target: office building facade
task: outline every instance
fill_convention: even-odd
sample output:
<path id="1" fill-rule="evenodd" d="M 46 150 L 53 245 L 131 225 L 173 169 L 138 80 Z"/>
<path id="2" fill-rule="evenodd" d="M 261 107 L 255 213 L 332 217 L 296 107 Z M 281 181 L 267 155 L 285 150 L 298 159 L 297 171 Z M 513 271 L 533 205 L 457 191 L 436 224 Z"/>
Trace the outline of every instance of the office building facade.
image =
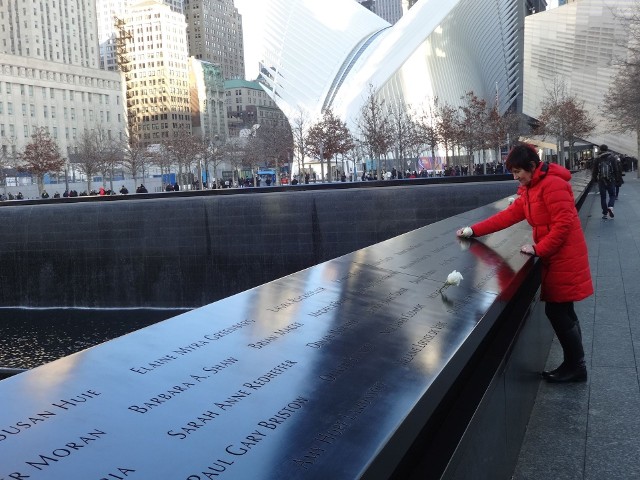
<path id="1" fill-rule="evenodd" d="M 191 134 L 191 126 L 189 72 L 189 61 L 186 37 L 186 25 L 183 15 L 172 10 L 170 6 L 153 0 L 132 5 L 124 20 L 126 55 L 126 89 L 130 134 L 133 139 L 147 146 L 171 139 L 183 134 Z"/>
<path id="2" fill-rule="evenodd" d="M 187 31 L 188 35 L 189 54 L 197 59 L 220 65 L 225 79 L 245 79 L 244 48 L 242 25 L 242 18 L 234 4 L 233 0 L 184 0 L 184 11 L 188 27 Z"/>
<path id="3" fill-rule="evenodd" d="M 77 152 L 79 139 L 85 131 L 101 130 L 105 138 L 119 141 L 125 139 L 126 125 L 123 82 L 119 73 L 101 71 L 98 67 L 98 41 L 95 2 L 91 0 L 75 1 L 60 0 L 53 2 L 42 0 L 30 3 L 29 8 L 12 1 L 0 0 L 0 151 L 6 164 L 15 163 L 16 155 L 23 151 L 37 128 L 45 128 L 58 145 L 62 155 L 67 158 Z"/>
<path id="4" fill-rule="evenodd" d="M 228 126 L 226 110 L 226 98 L 223 74 L 220 66 L 212 63 L 199 60 L 194 57 L 190 57 L 189 62 L 191 99 L 192 133 L 213 144 L 224 144 L 228 136 Z"/>
<path id="5" fill-rule="evenodd" d="M 97 40 L 95 1 L 87 0 L 59 0 L 55 2 L 40 0 L 29 3 L 28 7 L 22 2 L 4 0 L 0 1 L 0 53 L 91 68 L 97 68 L 98 38 Z"/>
<path id="6" fill-rule="evenodd" d="M 285 115 L 278 107 L 276 103 L 267 93 L 259 82 L 243 80 L 226 80 L 225 86 L 226 105 L 230 137 L 239 137 L 243 130 L 250 130 L 256 125 L 285 126 L 287 121 Z"/>
<path id="7" fill-rule="evenodd" d="M 94 0 L 96 5 L 96 10 L 98 26 L 98 35 L 100 58 L 99 57 L 100 68 L 107 70 L 117 70 L 118 66 L 116 46 L 116 39 L 118 35 L 118 20 L 124 19 L 127 14 L 128 10 L 132 5 L 140 2 L 140 0 Z M 168 5 L 175 13 L 183 13 L 183 0 L 158 0 L 159 2 Z"/>

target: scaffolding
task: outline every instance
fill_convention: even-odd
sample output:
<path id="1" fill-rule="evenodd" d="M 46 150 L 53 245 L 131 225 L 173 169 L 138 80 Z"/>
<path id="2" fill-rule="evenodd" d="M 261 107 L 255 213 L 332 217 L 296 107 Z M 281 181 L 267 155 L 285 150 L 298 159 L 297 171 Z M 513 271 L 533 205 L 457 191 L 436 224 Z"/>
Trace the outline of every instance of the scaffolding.
<path id="1" fill-rule="evenodd" d="M 116 60 L 118 68 L 123 74 L 125 78 L 125 88 L 127 112 L 127 119 L 130 141 L 135 142 L 139 141 L 136 129 L 136 110 L 134 106 L 133 97 L 132 67 L 128 52 L 128 46 L 133 40 L 133 35 L 126 27 L 126 23 L 124 19 L 118 17 L 114 17 L 114 24 L 116 31 L 115 43 L 116 55 Z"/>

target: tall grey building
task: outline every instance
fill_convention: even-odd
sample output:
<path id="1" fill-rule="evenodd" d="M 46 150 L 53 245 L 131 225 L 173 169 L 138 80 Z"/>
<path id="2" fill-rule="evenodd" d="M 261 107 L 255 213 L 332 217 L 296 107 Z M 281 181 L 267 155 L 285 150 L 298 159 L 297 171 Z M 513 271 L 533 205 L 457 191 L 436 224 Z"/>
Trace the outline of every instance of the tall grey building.
<path id="1" fill-rule="evenodd" d="M 395 24 L 403 15 L 417 0 L 357 0 L 360 4 L 391 24 Z"/>
<path id="2" fill-rule="evenodd" d="M 100 68 L 107 70 L 118 70 L 116 55 L 116 38 L 118 34 L 118 30 L 116 26 L 118 19 L 123 19 L 127 14 L 128 9 L 133 5 L 145 0 L 95 0 L 98 25 L 98 37 L 100 52 Z M 183 0 L 158 0 L 159 2 L 170 6 L 172 11 L 179 13 L 183 13 Z"/>
<path id="3" fill-rule="evenodd" d="M 244 59 L 244 48 L 242 32 L 242 20 L 232 0 L 156 0 L 169 6 L 174 13 L 183 13 L 188 24 L 188 35 L 189 55 L 208 62 L 218 64 L 222 67 L 224 79 L 243 78 L 245 74 Z M 118 34 L 117 21 L 126 17 L 132 7 L 139 4 L 144 4 L 146 0 L 95 0 L 98 20 L 98 36 L 100 48 L 100 67 L 106 70 L 118 70 L 116 41 Z"/>
<path id="4" fill-rule="evenodd" d="M 375 5 L 375 13 L 385 20 L 392 24 L 394 24 L 402 17 L 403 13 L 403 5 L 403 0 L 376 0 Z"/>
<path id="5" fill-rule="evenodd" d="M 0 53 L 91 68 L 97 68 L 98 48 L 95 2 L 90 0 L 59 0 L 55 2 L 44 0 L 35 0 L 28 3 L 5 0 L 0 2 Z"/>
<path id="6" fill-rule="evenodd" d="M 172 10 L 167 4 L 154 0 L 147 0 L 131 5 L 122 25 L 126 35 L 126 66 L 125 70 L 127 102 L 127 109 L 129 117 L 130 135 L 142 144 L 146 146 L 191 133 L 191 123 L 189 77 L 189 60 L 186 42 L 186 25 L 183 15 Z"/>
<path id="7" fill-rule="evenodd" d="M 184 12 L 188 26 L 187 30 L 189 50 L 190 55 L 197 59 L 220 65 L 225 79 L 245 79 L 244 48 L 242 25 L 242 17 L 235 6 L 233 0 L 184 0 Z"/>
<path id="8" fill-rule="evenodd" d="M 37 0 L 26 2 L 0 0 L 0 154 L 6 158 L 16 158 L 16 154 L 22 151 L 37 128 L 45 128 L 58 145 L 63 156 L 68 157 L 77 152 L 78 142 L 85 131 L 100 130 L 106 138 L 120 140 L 124 138 L 126 119 L 124 107 L 122 78 L 119 73 L 102 71 L 98 67 L 98 36 L 95 0 Z"/>

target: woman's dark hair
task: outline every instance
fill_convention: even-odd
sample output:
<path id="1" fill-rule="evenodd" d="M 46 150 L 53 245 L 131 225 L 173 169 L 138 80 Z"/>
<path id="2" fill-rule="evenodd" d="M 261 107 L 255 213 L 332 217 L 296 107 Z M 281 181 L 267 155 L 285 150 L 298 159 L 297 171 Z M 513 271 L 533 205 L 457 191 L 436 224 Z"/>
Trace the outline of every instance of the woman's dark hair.
<path id="1" fill-rule="evenodd" d="M 531 172 L 537 167 L 540 162 L 540 159 L 536 150 L 535 147 L 529 144 L 520 144 L 513 147 L 506 158 L 506 168 L 510 171 L 515 168 Z"/>

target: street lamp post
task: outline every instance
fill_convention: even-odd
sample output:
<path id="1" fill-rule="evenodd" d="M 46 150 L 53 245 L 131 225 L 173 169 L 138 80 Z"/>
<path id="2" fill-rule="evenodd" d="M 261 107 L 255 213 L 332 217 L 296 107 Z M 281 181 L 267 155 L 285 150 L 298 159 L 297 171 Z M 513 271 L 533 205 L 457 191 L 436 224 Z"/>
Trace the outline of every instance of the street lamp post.
<path id="1" fill-rule="evenodd" d="M 68 170 L 69 168 L 68 159 L 66 159 L 65 164 L 65 190 L 68 194 L 69 190 L 69 185 Z"/>
<path id="2" fill-rule="evenodd" d="M 324 146 L 322 141 L 320 141 L 319 144 L 320 157 L 321 173 L 321 181 L 324 181 Z"/>

